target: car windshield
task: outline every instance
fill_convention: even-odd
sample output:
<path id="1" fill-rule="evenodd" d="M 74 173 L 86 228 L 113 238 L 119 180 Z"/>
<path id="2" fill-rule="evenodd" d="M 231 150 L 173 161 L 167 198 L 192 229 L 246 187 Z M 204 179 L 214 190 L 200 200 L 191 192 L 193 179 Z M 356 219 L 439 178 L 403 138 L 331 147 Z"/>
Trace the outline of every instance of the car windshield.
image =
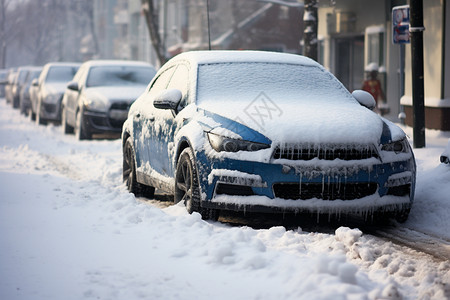
<path id="1" fill-rule="evenodd" d="M 19 82 L 17 83 L 23 84 L 25 81 L 28 74 L 28 71 L 26 70 L 21 70 L 19 73 L 17 81 Z"/>
<path id="2" fill-rule="evenodd" d="M 86 87 L 111 86 L 145 85 L 147 85 L 155 74 L 155 71 L 150 67 L 126 66 L 100 66 L 96 67 L 93 67 L 90 69 L 86 83 Z"/>
<path id="3" fill-rule="evenodd" d="M 29 72 L 27 77 L 26 82 L 31 82 L 33 79 L 38 78 L 41 72 L 41 70 L 34 70 Z"/>
<path id="4" fill-rule="evenodd" d="M 314 101 L 327 103 L 341 101 L 355 101 L 341 83 L 329 73 L 316 66 L 309 66 L 279 63 L 215 63 L 199 65 L 197 93 L 197 104 L 201 105 L 231 103 L 250 104 L 262 93 L 272 101 L 274 101 L 279 105 Z"/>
<path id="5" fill-rule="evenodd" d="M 46 82 L 67 82 L 71 80 L 78 69 L 78 67 L 72 66 L 53 66 L 51 67 L 50 67 L 46 78 Z"/>

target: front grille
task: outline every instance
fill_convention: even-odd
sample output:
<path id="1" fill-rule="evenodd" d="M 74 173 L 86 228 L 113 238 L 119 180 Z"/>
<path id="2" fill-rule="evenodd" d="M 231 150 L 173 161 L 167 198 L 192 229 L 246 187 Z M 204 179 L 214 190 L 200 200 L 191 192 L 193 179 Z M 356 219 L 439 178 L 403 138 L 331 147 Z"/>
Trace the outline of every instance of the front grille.
<path id="1" fill-rule="evenodd" d="M 111 109 L 124 110 L 128 110 L 129 106 L 130 105 L 126 102 L 116 102 L 111 104 Z"/>
<path id="2" fill-rule="evenodd" d="M 45 103 L 43 104 L 44 110 L 48 113 L 52 113 L 56 112 L 56 108 L 57 108 L 56 104 L 49 104 Z"/>
<path id="3" fill-rule="evenodd" d="M 407 185 L 402 185 L 388 188 L 387 195 L 400 196 L 406 196 L 410 194 L 411 188 L 411 184 L 405 184 Z"/>
<path id="4" fill-rule="evenodd" d="M 118 129 L 122 128 L 123 124 L 126 119 L 128 110 L 129 110 L 129 106 L 128 102 L 116 102 L 111 104 L 109 116 L 108 120 L 112 128 Z M 118 117 L 118 113 L 123 114 L 123 116 Z M 115 115 L 113 118 L 111 115 L 113 111 Z"/>
<path id="5" fill-rule="evenodd" d="M 218 183 L 216 190 L 216 194 L 224 194 L 228 195 L 247 196 L 252 195 L 254 194 L 252 188 L 249 186 L 238 185 L 223 183 Z"/>
<path id="6" fill-rule="evenodd" d="M 369 146 L 351 145 L 348 146 L 344 145 L 334 145 L 314 146 L 294 145 L 296 146 L 284 145 L 275 149 L 273 156 L 274 159 L 303 160 L 311 160 L 315 158 L 323 160 L 330 160 L 339 159 L 348 161 L 349 160 L 361 160 L 371 158 L 378 158 L 378 154 L 375 148 Z"/>
<path id="7" fill-rule="evenodd" d="M 374 194 L 377 190 L 377 183 L 324 183 L 326 184 L 318 183 L 278 183 L 273 185 L 274 196 L 278 198 L 297 200 L 305 200 L 315 198 L 325 200 L 334 200 L 338 199 L 343 200 L 350 200 L 359 199 Z"/>

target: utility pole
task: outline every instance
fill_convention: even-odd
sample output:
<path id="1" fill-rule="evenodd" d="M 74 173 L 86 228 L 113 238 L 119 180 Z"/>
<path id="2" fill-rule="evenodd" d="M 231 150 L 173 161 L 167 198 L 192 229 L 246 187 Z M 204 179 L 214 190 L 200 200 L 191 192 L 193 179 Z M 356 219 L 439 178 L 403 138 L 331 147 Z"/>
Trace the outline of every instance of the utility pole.
<path id="1" fill-rule="evenodd" d="M 413 144 L 414 148 L 421 148 L 425 147 L 425 118 L 424 95 L 424 69 L 423 46 L 423 32 L 425 29 L 423 25 L 423 0 L 410 0 L 410 12 L 411 16 L 410 25 L 411 42 L 412 86 L 413 114 Z"/>
<path id="2" fill-rule="evenodd" d="M 304 0 L 304 16 L 303 20 L 305 29 L 304 30 L 304 42 L 303 55 L 304 55 L 316 61 L 318 60 L 318 42 L 317 38 L 318 24 L 318 13 L 317 15 L 318 0 Z"/>

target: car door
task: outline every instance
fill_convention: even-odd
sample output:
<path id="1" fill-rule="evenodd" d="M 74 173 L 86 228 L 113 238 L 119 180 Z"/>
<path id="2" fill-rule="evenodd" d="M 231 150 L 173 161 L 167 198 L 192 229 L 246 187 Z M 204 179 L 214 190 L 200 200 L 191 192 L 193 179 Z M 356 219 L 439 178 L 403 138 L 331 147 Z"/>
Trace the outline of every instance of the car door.
<path id="1" fill-rule="evenodd" d="M 137 171 L 143 173 L 148 176 L 152 177 L 152 180 L 159 180 L 162 178 L 158 174 L 163 174 L 162 170 L 166 169 L 162 159 L 164 155 L 159 146 L 156 138 L 161 130 L 159 120 L 172 113 L 168 111 L 157 110 L 153 105 L 153 99 L 162 91 L 167 88 L 170 79 L 176 67 L 170 67 L 164 71 L 157 77 L 148 91 L 140 97 L 139 102 L 141 102 L 140 108 L 134 112 L 133 119 L 133 136 L 136 158 Z"/>
<path id="2" fill-rule="evenodd" d="M 176 112 L 168 110 L 157 109 L 155 116 L 155 129 L 156 129 L 152 142 L 159 154 L 158 157 L 152 156 L 150 158 L 150 163 L 158 167 L 156 170 L 162 175 L 170 178 L 174 178 L 174 166 L 173 162 L 175 153 L 174 137 L 177 132 L 178 124 L 184 121 L 177 118 L 178 113 L 183 109 L 186 104 L 188 95 L 189 69 L 187 65 L 183 64 L 179 64 L 170 79 L 167 89 L 176 89 L 180 90 L 182 94 L 182 98 L 178 107 L 178 111 Z"/>
<path id="3" fill-rule="evenodd" d="M 78 85 L 78 92 L 67 88 L 65 92 L 65 96 L 64 103 L 66 111 L 66 119 L 69 124 L 74 127 L 76 122 L 76 113 L 78 104 L 78 100 L 81 92 L 83 88 L 83 84 L 82 79 L 86 77 L 85 75 L 87 67 L 83 67 L 75 74 L 72 82 L 76 82 Z"/>

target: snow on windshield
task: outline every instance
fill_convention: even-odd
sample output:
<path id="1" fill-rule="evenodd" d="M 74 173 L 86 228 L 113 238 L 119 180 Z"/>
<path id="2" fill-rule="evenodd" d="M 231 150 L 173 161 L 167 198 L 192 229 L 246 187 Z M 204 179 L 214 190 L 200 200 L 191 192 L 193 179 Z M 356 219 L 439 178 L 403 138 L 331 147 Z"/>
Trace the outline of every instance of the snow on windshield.
<path id="1" fill-rule="evenodd" d="M 69 66 L 53 66 L 51 67 L 50 67 L 46 78 L 46 82 L 67 82 L 71 80 L 77 71 L 79 67 Z"/>
<path id="2" fill-rule="evenodd" d="M 92 67 L 87 78 L 86 87 L 109 86 L 141 85 L 147 85 L 150 81 L 154 75 L 153 69 L 148 67 L 122 66 L 100 66 L 96 67 Z"/>
<path id="3" fill-rule="evenodd" d="M 344 87 L 329 73 L 317 67 L 292 64 L 268 63 L 252 63 L 227 63 L 207 64 L 199 66 L 197 103 L 200 105 L 207 104 L 206 102 L 215 102 L 213 103 L 236 101 L 242 103 L 249 103 L 262 92 L 266 94 L 279 105 L 288 104 L 296 104 L 300 102 L 321 102 L 328 103 L 331 101 L 355 101 Z"/>

